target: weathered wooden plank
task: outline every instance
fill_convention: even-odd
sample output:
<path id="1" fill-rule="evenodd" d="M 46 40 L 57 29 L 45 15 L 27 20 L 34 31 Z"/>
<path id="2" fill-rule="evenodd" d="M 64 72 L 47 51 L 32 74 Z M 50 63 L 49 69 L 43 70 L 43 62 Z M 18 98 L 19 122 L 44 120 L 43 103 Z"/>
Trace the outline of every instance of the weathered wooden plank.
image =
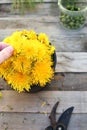
<path id="1" fill-rule="evenodd" d="M 60 91 L 58 90 L 66 91 L 64 90 L 69 91 L 87 91 L 87 73 L 55 73 L 54 79 L 53 79 L 51 83 L 48 87 L 44 88 L 45 91 L 49 91 L 47 90 L 52 91 Z M 1 77 L 0 80 L 0 90 L 11 90 L 11 87 L 8 85 L 7 84 Z"/>
<path id="2" fill-rule="evenodd" d="M 54 79 L 48 88 L 45 89 L 48 90 L 52 91 L 51 90 L 53 91 L 54 90 L 59 90 L 57 91 L 61 90 L 64 91 L 62 90 L 70 91 L 74 91 L 72 90 L 77 91 L 87 91 L 87 73 L 56 73 Z"/>
<path id="3" fill-rule="evenodd" d="M 52 15 L 56 15 L 58 12 L 58 6 L 56 1 L 56 3 L 50 2 L 44 2 L 46 3 L 43 2 L 41 3 L 37 3 L 34 8 L 30 8 L 27 10 L 26 10 L 24 14 L 26 14 L 23 16 L 27 15 L 31 15 L 31 14 L 36 15 L 39 14 L 37 15 L 41 14 L 39 15 L 45 15 L 46 16 L 50 14 Z M 4 17 L 5 16 L 6 17 L 14 15 L 15 16 L 19 15 L 21 13 L 17 10 L 19 9 L 14 9 L 12 12 L 12 5 L 8 3 L 9 4 L 0 4 L 0 16 Z"/>
<path id="4" fill-rule="evenodd" d="M 0 0 L 0 4 L 12 3 L 12 0 Z M 43 0 L 43 2 L 57 2 L 57 0 Z M 39 2 L 39 0 L 36 0 L 36 2 Z M 22 0 L 22 1 L 26 2 L 23 0 Z"/>
<path id="5" fill-rule="evenodd" d="M 73 106 L 75 107 L 74 113 L 87 113 L 87 91 L 61 91 L 63 92 L 59 91 L 43 91 L 36 93 L 31 94 L 27 93 L 20 93 L 20 94 L 16 92 L 11 90 L 9 91 L 3 90 L 5 91 L 1 91 L 3 96 L 0 100 L 0 112 L 24 112 L 41 113 L 50 113 L 52 107 L 56 101 L 58 101 L 60 102 L 59 107 L 57 110 L 57 113 L 60 113 L 68 107 Z"/>
<path id="6" fill-rule="evenodd" d="M 33 29 L 37 32 L 42 32 L 46 33 L 49 37 L 49 38 L 52 43 L 56 48 L 56 51 L 61 52 L 61 51 L 66 52 L 71 52 L 69 51 L 76 52 L 84 52 L 82 51 L 86 52 L 87 50 L 86 36 L 83 36 L 81 39 L 81 35 L 76 35 L 69 37 L 71 36 L 67 34 L 67 36 L 63 35 L 64 34 L 58 35 L 56 34 L 57 32 L 56 33 L 54 28 L 53 32 L 54 30 L 54 34 L 50 33 L 51 31 L 51 29 L 53 29 L 51 25 L 47 31 L 46 27 L 47 29 L 46 25 L 44 29 L 43 27 L 44 27 L 42 24 L 41 28 L 36 27 L 36 25 L 32 26 L 31 24 L 29 28 L 28 27 L 29 31 L 31 29 Z M 10 29 L 12 30 L 7 29 L 7 31 L 4 27 L 4 29 L 1 29 L 0 32 L 0 41 L 1 41 L 6 37 L 12 34 L 14 31 L 19 30 L 21 30 L 19 29 Z M 23 30 L 21 29 L 26 29 L 28 28 L 23 27 L 23 28 L 20 29 Z M 23 24 L 18 24 L 18 26 L 20 26 Z"/>
<path id="7" fill-rule="evenodd" d="M 87 72 L 87 53 L 85 52 L 79 53 L 75 52 L 71 53 L 73 52 L 56 52 L 57 56 L 57 64 L 56 65 L 55 72 Z"/>
<path id="8" fill-rule="evenodd" d="M 87 50 L 87 39 L 86 37 L 87 33 L 86 24 L 85 26 L 82 30 L 71 32 L 73 31 L 66 30 L 60 26 L 59 22 L 58 13 L 58 8 L 57 4 L 53 4 L 45 3 L 47 4 L 38 5 L 37 9 L 31 10 L 29 11 L 27 15 L 19 16 L 20 15 L 14 15 L 12 16 L 10 13 L 10 18 L 8 17 L 0 18 L 0 33 L 1 31 L 0 40 L 1 40 L 12 32 L 18 29 L 33 29 L 38 32 L 43 32 L 47 33 L 47 34 L 50 38 L 50 39 L 54 46 L 55 45 L 57 50 L 60 51 L 71 51 L 76 52 L 74 51 L 79 52 L 81 51 L 86 52 Z M 5 6 L 4 9 L 6 9 Z M 14 16 L 16 17 L 15 19 Z"/>
<path id="9" fill-rule="evenodd" d="M 0 113 L 0 130 L 6 130 L 4 129 L 9 130 L 44 130 L 49 124 L 50 126 L 50 122 L 48 116 L 50 115 L 42 114 L 24 113 Z M 71 118 L 69 123 L 68 130 L 86 130 L 87 128 L 87 114 L 72 114 Z M 60 115 L 60 114 L 55 115 L 57 116 L 58 119 Z"/>
<path id="10" fill-rule="evenodd" d="M 61 36 L 61 34 L 67 36 L 68 38 L 68 34 L 70 34 L 69 37 L 73 37 L 74 36 L 75 38 L 75 34 L 77 36 L 81 35 L 80 36 L 81 39 L 86 33 L 87 35 L 86 28 L 86 24 L 85 27 L 79 30 L 72 31 L 67 29 L 62 28 L 62 26 L 60 26 L 59 17 L 58 18 L 58 13 L 54 15 L 51 14 L 51 12 L 46 16 L 45 12 L 43 15 L 38 14 L 38 13 L 35 9 L 36 13 L 35 15 L 33 11 L 33 14 L 31 11 L 29 15 L 11 15 L 8 17 L 0 17 L 0 26 L 1 24 L 0 29 L 4 30 L 2 29 L 9 29 L 10 32 L 10 29 L 19 29 L 23 28 L 22 29 L 26 27 L 27 28 L 31 27 L 30 26 L 30 25 L 35 26 L 34 24 L 35 24 L 39 27 L 38 25 L 43 25 L 45 28 L 45 26 L 48 27 L 52 27 L 50 26 L 54 27 L 55 30 L 58 34 L 59 35 Z M 54 34 L 54 30 L 53 32 L 50 33 Z M 45 8 L 44 8 L 45 10 L 47 9 Z M 39 13 L 42 11 L 38 10 L 40 11 Z M 56 32 L 55 35 L 57 35 Z M 40 27 L 41 29 L 41 26 Z"/>
<path id="11" fill-rule="evenodd" d="M 59 23 L 57 21 L 57 17 L 51 16 L 43 16 L 39 17 L 35 16 L 31 15 L 33 16 L 29 16 L 29 18 L 18 17 L 14 18 L 0 18 L 0 41 L 1 41 L 6 37 L 9 35 L 11 35 L 11 33 L 17 30 L 30 29 L 28 30 L 32 29 L 36 31 L 37 33 L 42 32 L 46 33 L 49 37 L 49 38 L 53 45 L 55 45 L 57 51 L 59 52 L 63 51 L 64 52 L 71 52 L 69 51 L 76 52 L 86 52 L 87 50 L 87 36 L 86 38 L 87 33 L 86 28 L 81 30 L 81 31 L 72 32 L 70 31 L 65 30 L 67 31 L 63 30 L 65 29 L 60 28 Z"/>
<path id="12" fill-rule="evenodd" d="M 87 72 L 87 53 L 81 52 L 83 53 L 79 53 L 75 52 L 76 53 L 72 52 L 74 53 L 68 52 L 58 52 L 57 55 L 57 61 L 56 72 Z"/>

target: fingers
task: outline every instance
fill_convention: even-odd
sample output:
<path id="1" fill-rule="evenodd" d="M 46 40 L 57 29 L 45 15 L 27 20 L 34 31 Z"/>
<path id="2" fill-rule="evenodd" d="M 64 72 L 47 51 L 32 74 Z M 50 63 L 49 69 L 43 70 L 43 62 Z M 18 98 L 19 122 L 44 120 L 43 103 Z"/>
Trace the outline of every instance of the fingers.
<path id="1" fill-rule="evenodd" d="M 6 47 L 2 50 L 0 52 L 0 64 L 10 57 L 12 55 L 13 51 L 14 50 L 12 46 L 7 46 L 9 47 Z"/>
<path id="2" fill-rule="evenodd" d="M 0 50 L 1 50 L 7 47 L 8 46 L 10 46 L 2 42 L 0 42 Z"/>

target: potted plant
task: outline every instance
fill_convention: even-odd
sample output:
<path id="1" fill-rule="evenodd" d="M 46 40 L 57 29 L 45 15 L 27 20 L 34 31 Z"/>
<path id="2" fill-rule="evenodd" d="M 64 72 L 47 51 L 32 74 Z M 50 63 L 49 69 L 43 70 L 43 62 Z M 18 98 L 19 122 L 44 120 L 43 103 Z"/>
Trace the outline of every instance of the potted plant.
<path id="1" fill-rule="evenodd" d="M 23 31 L 18 31 L 14 32 L 11 36 L 6 37 L 3 41 L 8 44 L 14 47 L 14 52 L 12 56 L 10 58 L 0 65 L 0 76 L 6 80 L 7 82 L 13 89 L 19 91 L 17 92 L 29 91 L 27 92 L 33 91 L 31 92 L 40 90 L 46 86 L 50 83 L 54 75 L 55 68 L 56 62 L 56 57 L 55 48 L 50 42 L 47 35 L 44 33 L 36 34 L 36 32 L 32 30 L 28 31 L 29 30 L 21 30 Z"/>
<path id="2" fill-rule="evenodd" d="M 87 2 L 84 0 L 85 1 L 77 0 L 79 1 L 75 0 L 65 0 L 67 1 L 63 0 L 58 0 L 58 5 L 60 12 L 60 17 L 59 15 L 60 22 L 63 26 L 69 29 L 73 29 L 71 30 L 76 29 L 82 28 L 85 24 L 86 20 L 87 6 Z"/>

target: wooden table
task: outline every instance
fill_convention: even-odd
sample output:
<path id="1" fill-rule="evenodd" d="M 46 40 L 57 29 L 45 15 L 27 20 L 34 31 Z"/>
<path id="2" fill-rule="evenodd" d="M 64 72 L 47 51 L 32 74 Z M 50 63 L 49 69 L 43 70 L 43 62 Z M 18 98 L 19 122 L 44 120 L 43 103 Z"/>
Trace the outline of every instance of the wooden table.
<path id="1" fill-rule="evenodd" d="M 0 80 L 0 89 L 2 94 L 2 98 L 0 98 L 0 130 L 42 130 L 50 124 L 48 117 L 52 108 L 56 101 L 60 101 L 59 106 L 57 110 L 57 118 L 59 117 L 62 112 L 66 109 L 71 106 L 75 106 L 69 125 L 68 130 L 86 130 L 87 128 L 87 52 L 86 54 L 87 48 L 87 27 L 86 23 L 83 29 L 76 31 L 72 31 L 66 30 L 62 27 L 60 26 L 58 14 L 58 9 L 57 2 L 53 1 L 53 2 L 49 0 L 48 3 L 46 0 L 43 4 L 38 4 L 36 8 L 32 10 L 28 10 L 30 11 L 24 15 L 12 14 L 9 11 L 9 4 L 7 5 L 3 5 L 1 6 L 0 19 L 0 41 L 2 41 L 6 36 L 10 35 L 13 31 L 17 30 L 28 29 L 34 29 L 37 33 L 42 32 L 46 33 L 49 37 L 52 44 L 55 45 L 56 49 L 57 59 L 57 63 L 55 75 L 54 79 L 49 87 L 44 89 L 44 91 L 32 94 L 26 93 L 18 93 L 10 89 L 6 82 L 1 79 Z M 4 3 L 11 1 L 9 0 L 2 0 L 0 1 Z"/>

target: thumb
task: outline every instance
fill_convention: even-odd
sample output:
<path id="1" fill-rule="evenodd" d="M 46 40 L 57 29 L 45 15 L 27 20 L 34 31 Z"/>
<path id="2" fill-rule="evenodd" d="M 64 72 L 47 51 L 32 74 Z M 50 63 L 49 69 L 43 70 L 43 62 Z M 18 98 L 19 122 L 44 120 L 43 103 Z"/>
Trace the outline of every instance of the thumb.
<path id="1" fill-rule="evenodd" d="M 14 50 L 12 46 L 9 46 L 5 48 L 1 51 L 0 52 L 0 64 L 10 57 L 12 55 L 13 51 Z"/>

